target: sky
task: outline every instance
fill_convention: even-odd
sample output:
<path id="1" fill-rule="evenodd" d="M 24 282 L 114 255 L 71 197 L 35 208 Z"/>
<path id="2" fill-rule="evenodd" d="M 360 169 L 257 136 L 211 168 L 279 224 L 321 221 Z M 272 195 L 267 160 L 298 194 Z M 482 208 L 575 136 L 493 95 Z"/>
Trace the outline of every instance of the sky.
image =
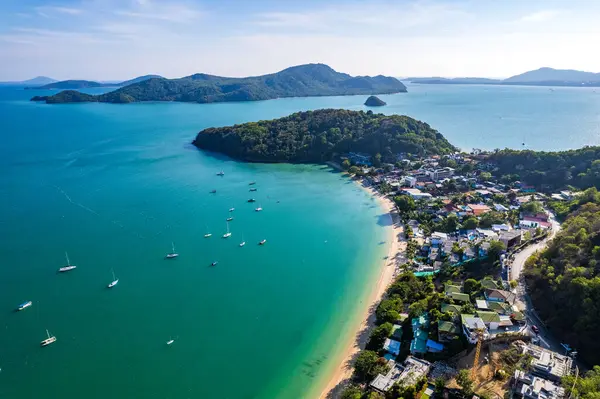
<path id="1" fill-rule="evenodd" d="M 357 75 L 476 77 L 507 77 L 544 66 L 600 72 L 600 53 L 598 49 L 600 34 L 600 1 L 588 0 L 322 0 L 0 0 L 0 81 L 28 79 L 40 75 L 62 79 L 118 80 L 146 74 L 159 74 L 172 79 L 200 72 L 226 76 L 249 76 L 276 72 L 289 66 L 310 63 L 324 63 L 341 72 Z"/>

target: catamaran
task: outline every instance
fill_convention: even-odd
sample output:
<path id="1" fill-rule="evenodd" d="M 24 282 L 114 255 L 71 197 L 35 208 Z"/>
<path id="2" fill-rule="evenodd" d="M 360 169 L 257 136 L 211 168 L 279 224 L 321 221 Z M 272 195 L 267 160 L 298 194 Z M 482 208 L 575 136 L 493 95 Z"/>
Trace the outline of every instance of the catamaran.
<path id="1" fill-rule="evenodd" d="M 42 341 L 41 341 L 40 345 L 43 347 L 47 346 L 53 343 L 57 340 L 55 336 L 51 336 L 46 328 L 47 336 L 49 338 L 47 338 Z"/>
<path id="2" fill-rule="evenodd" d="M 32 301 L 28 301 L 24 302 L 18 306 L 17 311 L 21 311 L 31 306 L 32 306 Z"/>
<path id="3" fill-rule="evenodd" d="M 244 241 L 243 234 L 242 235 L 242 240 L 240 244 L 238 245 L 241 247 L 245 246 L 246 242 Z"/>
<path id="4" fill-rule="evenodd" d="M 66 259 L 67 265 L 60 268 L 59 267 L 59 272 L 67 272 L 72 270 L 76 268 L 78 266 L 72 265 L 71 265 L 67 252 L 65 252 Z"/>
<path id="5" fill-rule="evenodd" d="M 260 245 L 264 245 L 266 243 L 266 239 L 264 239 L 260 241 L 259 244 Z"/>
<path id="6" fill-rule="evenodd" d="M 223 238 L 229 238 L 231 236 L 231 232 L 229 230 L 229 225 L 227 221 L 227 231 L 223 236 Z"/>
<path id="7" fill-rule="evenodd" d="M 257 212 L 261 212 L 263 209 L 259 204 L 259 208 L 258 206 L 255 210 Z"/>
<path id="8" fill-rule="evenodd" d="M 108 285 L 108 288 L 111 288 L 118 284 L 119 281 L 120 280 L 115 277 L 114 270 L 111 269 L 113 277 L 113 281 Z"/>
<path id="9" fill-rule="evenodd" d="M 179 256 L 179 254 L 175 252 L 174 243 L 172 243 L 172 252 L 166 255 L 165 259 L 170 259 L 175 258 Z"/>

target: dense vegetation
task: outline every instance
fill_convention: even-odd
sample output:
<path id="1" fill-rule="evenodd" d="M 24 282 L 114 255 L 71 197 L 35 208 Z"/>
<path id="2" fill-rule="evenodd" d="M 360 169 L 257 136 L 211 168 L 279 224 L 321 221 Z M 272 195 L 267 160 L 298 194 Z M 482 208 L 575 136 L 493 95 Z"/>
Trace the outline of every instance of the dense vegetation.
<path id="1" fill-rule="evenodd" d="M 502 180 L 519 180 L 542 190 L 553 190 L 565 188 L 571 186 L 582 189 L 593 186 L 600 188 L 600 147 L 585 147 L 580 149 L 556 152 L 542 152 L 527 150 L 515 150 L 505 149 L 491 153 L 488 159 L 497 169 L 493 172 Z"/>
<path id="2" fill-rule="evenodd" d="M 48 83 L 48 84 L 42 86 L 28 87 L 25 89 L 33 89 L 37 90 L 48 89 L 58 89 L 62 90 L 69 89 L 95 88 L 102 87 L 107 87 L 124 86 L 144 81 L 153 78 L 163 78 L 158 75 L 144 75 L 126 81 L 114 83 L 102 83 L 94 81 L 82 80 L 68 80 Z M 33 98 L 32 101 L 36 101 Z"/>
<path id="3" fill-rule="evenodd" d="M 594 187 L 584 194 L 587 200 L 578 205 L 573 205 L 574 210 L 567 216 L 561 230 L 543 253 L 529 259 L 526 265 L 525 274 L 532 299 L 536 308 L 551 329 L 562 339 L 578 350 L 580 358 L 590 363 L 600 363 L 600 342 L 597 338 L 600 326 L 600 195 Z"/>
<path id="4" fill-rule="evenodd" d="M 579 377 L 572 375 L 564 377 L 561 382 L 566 391 L 568 397 L 587 399 L 597 399 L 600 395 L 600 366 L 595 366 L 592 370 L 588 371 L 583 377 L 579 376 Z"/>
<path id="5" fill-rule="evenodd" d="M 272 120 L 247 123 L 228 127 L 205 129 L 199 133 L 193 143 L 199 148 L 223 153 L 234 158 L 247 161 L 268 162 L 324 162 L 330 160 L 334 153 L 344 153 L 352 151 L 367 153 L 378 159 L 394 158 L 396 153 L 403 152 L 418 154 L 443 154 L 457 150 L 442 135 L 427 124 L 405 116 L 394 115 L 387 116 L 370 112 L 325 109 L 315 111 L 299 112 L 283 118 Z"/>
<path id="6" fill-rule="evenodd" d="M 385 106 L 386 104 L 386 102 L 375 96 L 371 96 L 369 97 L 368 97 L 364 104 L 364 105 L 369 106 Z"/>
<path id="7" fill-rule="evenodd" d="M 310 64 L 292 67 L 273 74 L 243 78 L 232 78 L 201 74 L 197 74 L 177 79 L 154 78 L 131 84 L 109 93 L 91 97 L 57 94 L 47 101 L 53 103 L 77 101 L 91 101 L 117 103 L 140 101 L 173 101 L 206 103 L 215 102 L 264 100 L 283 97 L 371 94 L 385 94 L 406 92 L 406 87 L 397 79 L 380 75 L 375 77 L 361 76 L 354 77 L 338 72 L 323 64 Z"/>

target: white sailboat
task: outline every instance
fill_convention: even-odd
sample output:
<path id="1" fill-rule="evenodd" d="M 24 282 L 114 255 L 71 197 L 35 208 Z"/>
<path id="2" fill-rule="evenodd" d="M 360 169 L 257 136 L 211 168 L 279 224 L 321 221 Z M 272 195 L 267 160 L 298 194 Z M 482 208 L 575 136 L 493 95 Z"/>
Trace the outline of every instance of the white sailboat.
<path id="1" fill-rule="evenodd" d="M 174 242 L 173 244 L 172 242 L 172 252 L 166 255 L 166 258 L 169 259 L 175 258 L 179 256 L 179 254 L 175 252 Z"/>
<path id="2" fill-rule="evenodd" d="M 203 236 L 206 238 L 208 238 L 212 236 L 212 235 L 209 231 L 207 224 L 206 227 L 207 233 Z"/>
<path id="3" fill-rule="evenodd" d="M 172 345 L 170 344 L 174 343 L 174 338 L 173 340 L 170 336 L 170 339 L 165 343 L 168 345 Z"/>
<path id="4" fill-rule="evenodd" d="M 227 231 L 223 236 L 223 238 L 229 238 L 231 236 L 231 232 L 229 230 L 229 224 L 227 221 Z"/>
<path id="5" fill-rule="evenodd" d="M 229 212 L 231 212 L 235 211 L 235 208 L 233 207 L 229 209 Z"/>
<path id="6" fill-rule="evenodd" d="M 48 330 L 46 329 L 47 334 L 47 338 L 42 341 L 41 341 L 40 345 L 43 347 L 47 346 L 53 343 L 57 340 L 55 336 L 51 336 Z"/>
<path id="7" fill-rule="evenodd" d="M 264 245 L 266 243 L 266 239 L 264 239 L 260 241 L 259 244 L 260 245 Z"/>
<path id="8" fill-rule="evenodd" d="M 241 247 L 245 246 L 246 242 L 244 240 L 243 233 L 242 236 L 242 240 L 240 244 L 238 245 Z"/>
<path id="9" fill-rule="evenodd" d="M 263 209 L 259 204 L 259 207 L 255 208 L 256 213 L 257 212 L 261 212 Z"/>
<path id="10" fill-rule="evenodd" d="M 111 288 L 118 284 L 119 281 L 120 280 L 115 277 L 114 271 L 115 270 L 111 269 L 113 278 L 113 280 L 108 286 L 108 288 Z"/>
<path id="11" fill-rule="evenodd" d="M 59 268 L 59 272 L 67 272 L 72 270 L 76 268 L 78 266 L 72 265 L 71 265 L 69 257 L 67 252 L 65 252 L 66 262 L 67 262 L 66 266 Z"/>

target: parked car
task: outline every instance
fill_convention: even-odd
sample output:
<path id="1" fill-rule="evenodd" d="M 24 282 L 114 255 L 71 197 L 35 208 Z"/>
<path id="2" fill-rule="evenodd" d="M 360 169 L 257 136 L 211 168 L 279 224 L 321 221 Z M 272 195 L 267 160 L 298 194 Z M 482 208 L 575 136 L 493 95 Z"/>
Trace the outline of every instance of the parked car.
<path id="1" fill-rule="evenodd" d="M 531 328 L 534 333 L 539 334 L 539 329 L 536 325 L 532 325 Z"/>

